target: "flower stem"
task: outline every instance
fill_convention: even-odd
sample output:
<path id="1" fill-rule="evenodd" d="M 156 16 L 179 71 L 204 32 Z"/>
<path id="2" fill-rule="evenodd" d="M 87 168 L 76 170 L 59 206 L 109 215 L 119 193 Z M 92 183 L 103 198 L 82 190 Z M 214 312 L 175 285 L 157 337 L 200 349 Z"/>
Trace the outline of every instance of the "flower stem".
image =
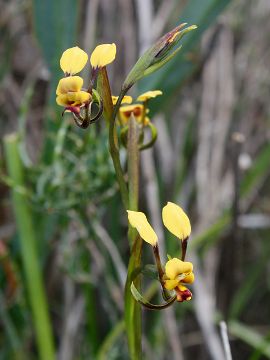
<path id="1" fill-rule="evenodd" d="M 162 267 L 159 250 L 158 244 L 154 246 L 153 247 L 153 251 L 157 268 L 159 277 L 159 279 L 162 289 L 162 295 L 164 299 L 164 300 L 168 301 L 171 297 L 170 293 L 166 290 L 164 286 L 165 284 L 163 277 L 164 275 L 164 271 Z"/>
<path id="2" fill-rule="evenodd" d="M 186 254 L 188 242 L 188 238 L 187 238 L 183 240 L 182 241 L 181 245 L 182 251 L 181 260 L 184 261 L 185 261 Z"/>
<path id="3" fill-rule="evenodd" d="M 28 293 L 32 312 L 33 320 L 36 332 L 36 337 L 39 354 L 41 360 L 51 360 L 55 359 L 53 339 L 51 325 L 49 317 L 47 301 L 36 247 L 37 243 L 37 239 L 35 234 L 32 214 L 28 202 L 28 197 L 24 190 L 23 166 L 19 154 L 19 137 L 17 133 L 5 136 L 4 140 L 6 159 L 9 175 L 13 182 L 12 195 L 12 200 L 15 213 L 15 216 L 19 237 L 22 255 L 23 265 Z"/>
<path id="4" fill-rule="evenodd" d="M 138 360 L 142 358 L 141 339 L 141 306 L 135 299 L 132 294 L 130 289 L 132 281 L 133 281 L 136 288 L 140 288 L 140 276 L 136 276 L 136 271 L 140 266 L 141 262 L 142 240 L 140 236 L 138 236 L 136 230 L 130 227 L 129 228 L 128 235 L 131 247 L 131 253 L 128 267 L 128 271 L 125 289 L 125 318 L 128 341 L 130 356 L 131 360 Z M 137 123 L 132 113 L 129 120 L 128 137 L 128 168 L 129 210 L 138 211 L 139 185 L 139 169 L 138 130 Z"/>
<path id="5" fill-rule="evenodd" d="M 132 112 L 128 124 L 128 138 L 127 149 L 128 155 L 127 153 L 128 167 L 128 197 L 129 203 L 128 210 L 138 211 L 139 186 L 139 152 L 138 143 L 139 133 L 137 123 Z M 129 226 L 129 233 L 130 247 L 132 248 L 134 242 L 136 237 L 137 233 L 136 229 Z"/>
<path id="6" fill-rule="evenodd" d="M 140 276 L 135 276 L 137 275 L 136 270 L 140 267 L 141 261 L 142 240 L 138 235 L 134 241 L 130 257 L 128 268 L 128 273 L 125 288 L 125 319 L 126 329 L 128 340 L 129 355 L 131 360 L 139 360 L 142 358 L 141 335 L 142 330 L 141 319 L 141 308 L 140 304 L 136 301 L 132 294 L 130 289 L 132 281 L 133 281 L 136 288 L 140 287 Z"/>
<path id="7" fill-rule="evenodd" d="M 120 94 L 117 102 L 114 108 L 112 116 L 110 120 L 109 129 L 109 144 L 110 152 L 113 162 L 116 174 L 117 180 L 119 185 L 122 201 L 125 209 L 127 209 L 129 205 L 129 199 L 127 186 L 125 181 L 123 172 L 120 160 L 117 135 L 115 127 L 116 116 L 122 100 L 126 92 L 122 90 Z"/>
<path id="8" fill-rule="evenodd" d="M 132 115 L 129 123 L 128 138 L 128 188 L 125 180 L 124 175 L 120 161 L 117 135 L 115 127 L 116 116 L 123 98 L 127 90 L 122 90 L 119 96 L 111 117 L 109 127 L 109 139 L 110 153 L 112 158 L 121 195 L 123 204 L 125 209 L 138 210 L 139 182 L 139 162 L 138 139 L 138 131 L 136 121 Z M 140 280 L 139 276 L 135 277 L 136 269 L 140 267 L 141 260 L 142 240 L 133 229 L 129 228 L 128 236 L 130 241 L 131 251 L 125 288 L 125 320 L 128 342 L 129 351 L 131 360 L 138 360 L 142 358 L 141 337 L 141 307 L 134 298 L 130 289 L 133 279 L 136 287 L 140 289 Z"/>

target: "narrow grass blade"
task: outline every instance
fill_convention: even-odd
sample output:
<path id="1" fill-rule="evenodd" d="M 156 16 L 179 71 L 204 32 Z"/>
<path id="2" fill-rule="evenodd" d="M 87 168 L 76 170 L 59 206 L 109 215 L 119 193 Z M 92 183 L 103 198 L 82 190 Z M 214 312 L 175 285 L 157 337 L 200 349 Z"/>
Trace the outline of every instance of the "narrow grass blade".
<path id="1" fill-rule="evenodd" d="M 48 307 L 43 284 L 42 276 L 39 264 L 37 250 L 36 251 L 37 238 L 34 231 L 33 218 L 26 195 L 16 191 L 16 187 L 24 187 L 23 168 L 19 151 L 19 135 L 16 133 L 5 136 L 4 141 L 6 161 L 10 178 L 13 180 L 14 184 L 12 191 L 12 201 L 20 242 L 25 279 L 36 333 L 36 337 L 39 354 L 41 360 L 54 360 L 54 348 L 52 332 L 48 311 Z"/>

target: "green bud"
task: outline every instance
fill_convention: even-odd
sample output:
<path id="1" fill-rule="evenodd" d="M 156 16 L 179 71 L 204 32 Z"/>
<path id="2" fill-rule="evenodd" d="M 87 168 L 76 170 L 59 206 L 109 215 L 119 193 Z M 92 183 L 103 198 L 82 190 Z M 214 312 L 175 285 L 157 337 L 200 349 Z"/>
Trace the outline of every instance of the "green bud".
<path id="1" fill-rule="evenodd" d="M 186 28 L 182 29 L 187 23 L 183 23 L 178 26 L 171 31 L 167 33 L 162 37 L 150 48 L 140 57 L 134 66 L 131 70 L 124 82 L 122 89 L 126 91 L 133 86 L 135 82 L 136 82 L 143 77 L 148 75 L 157 70 L 164 65 L 177 54 L 177 53 L 181 48 L 181 46 L 174 50 L 173 50 L 178 44 L 184 35 L 193 30 L 197 28 L 197 26 L 193 25 Z"/>

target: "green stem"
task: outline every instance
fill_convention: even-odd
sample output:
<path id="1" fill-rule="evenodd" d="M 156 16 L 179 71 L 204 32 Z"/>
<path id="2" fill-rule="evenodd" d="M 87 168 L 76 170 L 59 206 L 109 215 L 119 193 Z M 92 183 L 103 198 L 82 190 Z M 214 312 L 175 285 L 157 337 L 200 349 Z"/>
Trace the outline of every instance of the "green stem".
<path id="1" fill-rule="evenodd" d="M 128 190 L 129 210 L 138 211 L 139 186 L 139 155 L 138 140 L 139 136 L 138 127 L 133 113 L 131 113 L 128 124 L 128 140 L 127 144 L 128 176 Z M 134 242 L 137 235 L 136 229 L 129 226 L 129 232 L 130 248 L 132 248 Z"/>
<path id="2" fill-rule="evenodd" d="M 141 262 L 142 240 L 137 234 L 136 230 L 129 228 L 129 239 L 131 246 L 131 253 L 128 268 L 128 272 L 125 289 L 125 318 L 130 356 L 131 360 L 138 360 L 142 358 L 141 339 L 141 305 L 136 301 L 131 292 L 131 287 L 132 281 L 138 290 L 140 287 L 140 277 L 136 275 L 136 271 L 140 266 Z M 139 161 L 138 138 L 138 129 L 136 121 L 132 114 L 129 120 L 128 139 L 128 168 L 129 210 L 138 211 L 139 185 Z"/>
<path id="3" fill-rule="evenodd" d="M 138 210 L 139 176 L 139 166 L 138 143 L 138 136 L 136 124 L 134 117 L 131 117 L 129 132 L 128 157 L 129 188 L 124 180 L 124 175 L 120 161 L 117 135 L 115 127 L 116 117 L 123 98 L 128 89 L 122 89 L 119 96 L 112 115 L 109 126 L 109 141 L 110 153 L 112 158 L 121 195 L 124 206 L 125 209 Z M 130 287 L 133 280 L 138 289 L 140 286 L 140 280 L 138 275 L 136 279 L 134 279 L 134 273 L 137 268 L 140 267 L 141 260 L 142 240 L 133 230 L 129 230 L 129 238 L 131 245 L 131 254 L 128 267 L 128 271 L 125 289 L 125 320 L 130 357 L 133 360 L 138 360 L 142 358 L 141 341 L 141 308 L 134 298 L 131 292 Z"/>
<path id="4" fill-rule="evenodd" d="M 9 175 L 14 184 L 12 191 L 12 195 L 13 205 L 15 213 L 15 217 L 18 230 L 22 254 L 23 265 L 30 304 L 32 309 L 33 319 L 36 332 L 37 343 L 40 359 L 45 360 L 51 360 L 55 359 L 55 355 L 51 325 L 49 317 L 47 301 L 43 284 L 42 276 L 36 247 L 37 239 L 35 235 L 32 214 L 28 203 L 28 199 L 26 194 L 17 190 L 25 186 L 23 175 L 23 166 L 20 158 L 19 149 L 19 137 L 17 133 L 5 136 L 4 140 L 6 159 Z"/>
<path id="5" fill-rule="evenodd" d="M 127 209 L 138 210 L 139 172 L 138 138 L 137 127 L 134 117 L 131 118 L 130 126 L 128 135 L 129 139 L 128 150 L 128 167 L 129 181 L 128 188 L 125 180 L 123 171 L 120 160 L 117 133 L 115 127 L 116 117 L 123 98 L 128 89 L 122 89 L 112 113 L 109 124 L 109 144 L 110 152 L 113 162 L 124 208 Z M 142 241 L 139 237 L 136 241 L 136 233 L 132 230 L 129 229 L 129 238 L 131 246 L 131 252 L 125 289 L 125 321 L 128 340 L 129 351 L 131 360 L 137 360 L 141 359 L 141 310 L 140 306 L 133 297 L 130 287 L 134 277 L 134 270 L 140 266 L 141 258 Z M 139 277 L 137 277 L 135 286 L 139 287 L 140 284 Z"/>
<path id="6" fill-rule="evenodd" d="M 125 181 L 123 172 L 120 160 L 118 145 L 117 135 L 115 127 L 116 117 L 118 111 L 121 104 L 121 102 L 126 92 L 122 90 L 120 94 L 117 102 L 114 108 L 112 116 L 110 121 L 109 128 L 109 144 L 110 152 L 113 162 L 116 174 L 117 180 L 119 185 L 122 201 L 125 209 L 127 209 L 129 204 L 129 199 L 127 186 Z"/>
<path id="7" fill-rule="evenodd" d="M 140 267 L 141 261 L 142 239 L 138 236 L 135 240 L 132 249 L 129 262 L 128 269 L 128 273 L 125 288 L 125 319 L 126 329 L 128 340 L 129 354 L 131 360 L 138 360 L 142 359 L 141 336 L 141 305 L 136 301 L 131 292 L 131 285 L 133 281 L 136 288 L 140 288 L 140 277 L 135 275 L 137 275 L 136 270 Z"/>

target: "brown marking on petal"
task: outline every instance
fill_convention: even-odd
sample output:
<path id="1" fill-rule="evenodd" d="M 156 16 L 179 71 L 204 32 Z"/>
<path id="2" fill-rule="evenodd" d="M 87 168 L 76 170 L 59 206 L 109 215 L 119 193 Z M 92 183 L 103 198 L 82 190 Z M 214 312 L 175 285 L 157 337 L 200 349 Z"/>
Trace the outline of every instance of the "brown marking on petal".
<path id="1" fill-rule="evenodd" d="M 191 290 L 187 289 L 183 291 L 181 291 L 178 287 L 176 288 L 175 289 L 177 296 L 177 301 L 180 302 L 187 301 L 191 300 L 192 296 Z"/>
<path id="2" fill-rule="evenodd" d="M 126 111 L 124 112 L 125 116 L 129 118 L 131 116 L 132 112 L 136 118 L 137 117 L 141 115 L 142 111 L 143 110 L 139 107 L 135 107 L 134 109 L 130 111 Z"/>
<path id="3" fill-rule="evenodd" d="M 79 114 L 80 112 L 80 107 L 78 106 L 67 106 L 63 112 L 62 115 L 63 117 L 64 112 L 68 110 L 75 114 Z"/>
<path id="4" fill-rule="evenodd" d="M 166 34 L 164 35 L 164 39 L 168 42 L 172 42 L 177 35 L 184 26 L 188 24 L 187 23 L 183 23 L 181 24 Z"/>
<path id="5" fill-rule="evenodd" d="M 181 28 L 182 29 L 186 24 L 187 26 L 187 23 L 183 23 L 181 24 L 169 32 L 164 35 L 160 40 L 160 45 L 161 45 L 158 51 L 155 56 L 156 58 L 162 56 L 162 55 L 173 41 L 174 41 L 175 37 L 179 34 Z"/>

